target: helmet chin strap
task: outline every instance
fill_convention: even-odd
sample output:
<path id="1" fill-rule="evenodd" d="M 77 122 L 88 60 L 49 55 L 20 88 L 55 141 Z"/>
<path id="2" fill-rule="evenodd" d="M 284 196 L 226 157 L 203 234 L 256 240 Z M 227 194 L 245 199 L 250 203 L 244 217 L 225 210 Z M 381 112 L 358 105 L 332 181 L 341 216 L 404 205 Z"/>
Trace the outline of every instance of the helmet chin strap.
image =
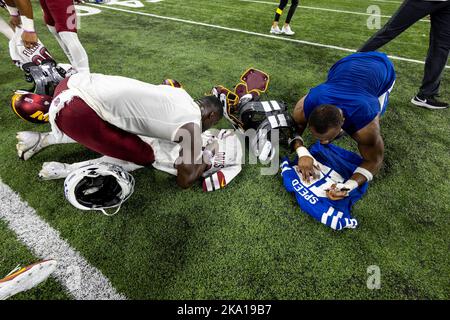
<path id="1" fill-rule="evenodd" d="M 121 207 L 121 205 L 119 205 L 116 210 L 112 213 L 108 213 L 105 209 L 102 208 L 102 209 L 99 210 L 102 211 L 103 214 L 110 217 L 115 215 L 120 211 Z"/>

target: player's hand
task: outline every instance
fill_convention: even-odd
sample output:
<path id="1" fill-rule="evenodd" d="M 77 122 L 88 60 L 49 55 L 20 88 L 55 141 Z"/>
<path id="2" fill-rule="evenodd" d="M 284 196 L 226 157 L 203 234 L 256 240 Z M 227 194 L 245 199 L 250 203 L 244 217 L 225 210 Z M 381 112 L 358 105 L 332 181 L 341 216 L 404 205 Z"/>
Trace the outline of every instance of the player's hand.
<path id="1" fill-rule="evenodd" d="M 219 144 L 217 140 L 218 139 L 209 139 L 211 140 L 207 142 L 209 143 L 205 146 L 205 150 L 207 150 L 211 151 L 212 155 L 215 155 L 216 153 L 219 149 Z"/>
<path id="2" fill-rule="evenodd" d="M 308 156 L 304 156 L 299 158 L 298 163 L 298 169 L 302 176 L 302 180 L 309 183 L 312 177 L 314 180 L 317 176 L 316 172 L 316 168 L 314 166 L 314 159 Z"/>
<path id="3" fill-rule="evenodd" d="M 21 24 L 21 21 L 20 16 L 10 16 L 10 21 L 9 23 L 11 27 L 12 27 L 15 32 L 17 26 L 18 28 Z"/>
<path id="4" fill-rule="evenodd" d="M 34 32 L 28 32 L 24 31 L 22 34 L 22 39 L 25 47 L 29 49 L 30 49 L 38 45 L 38 38 L 36 33 Z"/>
<path id="5" fill-rule="evenodd" d="M 330 188 L 330 189 L 326 191 L 326 193 L 327 197 L 331 200 L 340 200 L 344 198 L 348 195 L 348 191 L 346 190 L 344 190 L 344 191 L 338 188 L 336 184 L 333 184 Z"/>

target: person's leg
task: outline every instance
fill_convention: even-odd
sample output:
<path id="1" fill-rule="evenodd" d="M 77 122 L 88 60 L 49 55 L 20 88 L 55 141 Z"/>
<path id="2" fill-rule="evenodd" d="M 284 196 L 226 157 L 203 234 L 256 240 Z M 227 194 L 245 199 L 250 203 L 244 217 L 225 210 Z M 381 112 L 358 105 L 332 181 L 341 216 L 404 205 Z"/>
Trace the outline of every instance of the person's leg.
<path id="1" fill-rule="evenodd" d="M 409 0 L 405 0 L 397 11 L 386 24 L 367 41 L 358 51 L 363 52 L 374 51 L 378 49 L 395 38 L 419 20 L 433 12 L 440 2 Z"/>
<path id="2" fill-rule="evenodd" d="M 279 28 L 279 21 L 281 16 L 284 9 L 287 5 L 288 4 L 288 0 L 280 0 L 280 3 L 276 10 L 275 15 L 270 32 L 276 34 L 280 34 L 281 32 L 281 30 Z"/>
<path id="3" fill-rule="evenodd" d="M 291 0 L 291 5 L 286 19 L 285 24 L 289 25 L 293 16 L 294 15 L 297 8 L 299 4 L 299 1 L 297 0 Z"/>
<path id="4" fill-rule="evenodd" d="M 55 33 L 50 27 L 49 29 L 55 36 L 72 65 L 77 72 L 89 72 L 89 63 L 88 56 L 77 35 L 77 17 L 75 7 L 72 0 L 41 0 L 41 2 L 45 2 L 48 9 L 54 21 Z M 58 36 L 55 35 L 56 32 Z"/>
<path id="5" fill-rule="evenodd" d="M 90 149 L 103 155 L 145 166 L 151 165 L 155 158 L 153 150 L 151 147 L 136 135 L 120 129 L 106 122 L 99 117 L 82 99 L 75 97 L 71 102 L 67 103 L 65 107 L 59 112 L 56 118 L 56 123 L 58 127 L 63 133 L 79 143 Z"/>
<path id="6" fill-rule="evenodd" d="M 47 25 L 47 27 L 49 30 L 53 35 L 64 52 L 68 59 L 71 65 L 73 65 L 73 59 L 69 50 L 65 43 L 62 40 L 55 27 L 53 26 Z"/>
<path id="7" fill-rule="evenodd" d="M 298 6 L 299 1 L 297 0 L 292 0 L 291 3 L 291 5 L 284 25 L 281 31 L 281 33 L 285 34 L 290 36 L 295 34 L 296 33 L 292 31 L 290 27 L 290 22 Z"/>
<path id="8" fill-rule="evenodd" d="M 48 26 L 55 26 L 55 22 L 49 9 L 47 5 L 47 0 L 40 0 L 40 4 L 43 12 L 43 16 L 45 24 Z"/>
<path id="9" fill-rule="evenodd" d="M 419 96 L 426 98 L 437 96 L 439 93 L 440 82 L 448 60 L 450 49 L 450 3 L 444 8 L 436 12 L 431 14 L 430 44 L 424 70 L 424 75 L 422 85 L 419 91 Z"/>
<path id="10" fill-rule="evenodd" d="M 59 35 L 66 47 L 69 53 L 67 58 L 72 59 L 71 63 L 75 70 L 80 73 L 83 72 L 90 72 L 88 56 L 87 53 L 78 38 L 77 33 L 71 32 L 59 32 Z"/>

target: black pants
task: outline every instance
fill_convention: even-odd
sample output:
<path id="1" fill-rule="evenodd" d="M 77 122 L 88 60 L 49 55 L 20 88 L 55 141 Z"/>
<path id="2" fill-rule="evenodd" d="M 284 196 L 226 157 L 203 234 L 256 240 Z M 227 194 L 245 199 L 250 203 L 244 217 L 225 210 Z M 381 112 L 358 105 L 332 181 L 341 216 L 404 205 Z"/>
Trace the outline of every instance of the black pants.
<path id="1" fill-rule="evenodd" d="M 285 22 L 288 24 L 290 23 L 293 16 L 298 6 L 299 2 L 299 0 L 291 0 L 291 5 Z M 281 0 L 275 15 L 274 21 L 279 21 L 281 14 L 282 11 L 284 10 L 288 3 L 288 0 Z"/>
<path id="2" fill-rule="evenodd" d="M 429 15 L 431 16 L 430 42 L 426 60 L 423 79 L 419 94 L 426 97 L 430 97 L 439 94 L 439 88 L 443 73 L 448 60 L 450 49 L 450 1 L 434 1 L 412 0 L 406 0 L 382 29 L 381 29 L 358 50 L 362 52 L 373 51 L 378 49 L 396 37 L 419 20 Z"/>

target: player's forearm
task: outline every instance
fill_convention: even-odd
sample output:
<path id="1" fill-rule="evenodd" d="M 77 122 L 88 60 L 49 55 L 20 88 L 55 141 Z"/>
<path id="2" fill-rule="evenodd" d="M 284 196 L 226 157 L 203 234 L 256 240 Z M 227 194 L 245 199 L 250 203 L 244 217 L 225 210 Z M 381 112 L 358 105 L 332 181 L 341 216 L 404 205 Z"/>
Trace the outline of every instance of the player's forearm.
<path id="1" fill-rule="evenodd" d="M 370 182 L 373 178 L 380 170 L 384 159 L 384 145 L 381 137 L 377 144 L 370 146 L 360 146 L 359 148 L 364 160 L 352 176 L 351 179 L 357 181 L 359 186 L 368 181 Z"/>
<path id="2" fill-rule="evenodd" d="M 197 165 L 194 164 L 192 165 L 185 165 L 183 164 L 178 166 L 177 169 L 178 173 L 177 174 L 177 184 L 180 188 L 185 189 L 190 188 L 202 175 L 207 169 L 209 165 L 205 163 Z"/>
<path id="3" fill-rule="evenodd" d="M 15 0 L 13 1 L 9 1 L 9 2 L 13 2 L 15 3 L 15 7 L 17 7 L 19 11 L 21 16 L 24 16 L 30 19 L 33 19 L 33 11 L 32 6 L 30 0 Z M 6 3 L 9 5 L 8 2 Z"/>
<path id="4" fill-rule="evenodd" d="M 357 182 L 358 186 L 360 186 L 364 184 L 364 183 L 372 180 L 374 175 L 379 171 L 372 163 L 368 162 L 364 162 L 356 169 L 359 171 L 355 171 L 349 180 L 353 180 Z"/>

